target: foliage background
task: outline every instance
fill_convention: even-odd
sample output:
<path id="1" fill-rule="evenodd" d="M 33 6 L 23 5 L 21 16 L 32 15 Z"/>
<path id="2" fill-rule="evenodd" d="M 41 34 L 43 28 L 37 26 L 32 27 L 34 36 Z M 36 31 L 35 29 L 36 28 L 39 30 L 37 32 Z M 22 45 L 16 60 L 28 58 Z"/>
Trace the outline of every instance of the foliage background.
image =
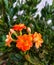
<path id="1" fill-rule="evenodd" d="M 13 65 L 54 65 L 54 29 L 52 29 L 52 26 L 54 26 L 54 2 L 53 0 L 53 5 L 52 6 L 48 6 L 43 9 L 42 12 L 42 16 L 40 19 L 38 15 L 36 18 L 33 18 L 31 15 L 36 12 L 36 9 L 34 7 L 41 1 L 39 0 L 26 0 L 28 1 L 24 4 L 20 3 L 20 6 L 15 6 L 17 7 L 13 8 L 13 2 L 14 4 L 15 0 L 0 0 L 0 14 L 2 17 L 0 19 L 0 64 Z M 20 53 L 17 49 L 10 47 L 12 48 L 5 47 L 5 43 L 6 35 L 11 27 L 15 24 L 18 23 L 16 24 L 21 23 L 23 23 L 28 26 L 30 26 L 32 30 L 32 33 L 36 31 L 41 33 L 43 36 L 44 42 L 41 48 L 37 50 L 38 49 L 33 48 L 28 52 L 30 56 L 29 59 L 30 57 L 31 62 L 25 59 L 25 58 L 21 52 Z M 22 15 L 17 15 L 17 13 L 19 10 L 23 10 L 27 13 L 25 13 Z M 52 21 L 52 23 L 48 25 L 47 23 L 47 19 L 48 20 L 51 19 Z M 16 21 L 13 20 L 13 16 L 16 15 L 17 17 Z"/>

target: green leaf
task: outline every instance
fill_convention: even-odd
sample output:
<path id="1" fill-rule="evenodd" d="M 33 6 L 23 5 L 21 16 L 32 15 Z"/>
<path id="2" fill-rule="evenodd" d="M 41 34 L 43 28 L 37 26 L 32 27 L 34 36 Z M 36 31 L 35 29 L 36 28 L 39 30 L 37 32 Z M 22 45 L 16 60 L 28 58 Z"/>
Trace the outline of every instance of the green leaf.
<path id="1" fill-rule="evenodd" d="M 19 54 L 15 54 L 15 57 L 19 60 L 21 60 L 23 57 Z"/>
<path id="2" fill-rule="evenodd" d="M 4 0 L 5 6 L 7 10 L 8 8 L 8 0 Z"/>
<path id="3" fill-rule="evenodd" d="M 0 42 L 0 48 L 1 48 L 6 44 L 4 42 Z"/>

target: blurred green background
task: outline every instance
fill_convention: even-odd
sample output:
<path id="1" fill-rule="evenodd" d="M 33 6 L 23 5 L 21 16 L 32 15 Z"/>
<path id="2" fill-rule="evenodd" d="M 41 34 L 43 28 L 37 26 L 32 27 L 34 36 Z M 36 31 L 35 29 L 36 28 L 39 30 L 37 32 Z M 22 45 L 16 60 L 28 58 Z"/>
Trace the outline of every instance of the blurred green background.
<path id="1" fill-rule="evenodd" d="M 43 8 L 41 12 L 42 16 L 42 18 L 41 16 L 40 19 L 38 15 L 35 19 L 32 15 L 33 14 L 38 10 L 35 8 L 36 6 L 40 1 L 41 0 L 26 0 L 25 4 L 23 1 L 21 3 L 20 0 L 18 0 L 18 3 L 16 4 L 16 0 L 0 0 L 0 65 L 5 65 L 3 64 L 8 65 L 54 65 L 54 0 L 52 6 L 47 5 L 47 6 Z M 19 23 L 23 23 L 27 26 L 31 27 L 32 31 L 33 34 L 35 31 L 36 31 L 42 34 L 44 42 L 41 48 L 37 50 L 36 48 L 32 48 L 28 53 L 29 55 L 30 61 L 26 60 L 24 56 L 20 54 L 22 54 L 22 53 L 16 49 L 11 47 L 11 48 L 6 47 L 5 44 L 6 34 L 8 34 L 9 30 L 14 24 L 18 24 Z M 53 21 L 50 23 L 46 22 L 49 20 L 51 19 Z M 16 6 L 14 6 L 14 2 L 15 4 Z M 19 13 L 20 11 L 20 15 Z"/>

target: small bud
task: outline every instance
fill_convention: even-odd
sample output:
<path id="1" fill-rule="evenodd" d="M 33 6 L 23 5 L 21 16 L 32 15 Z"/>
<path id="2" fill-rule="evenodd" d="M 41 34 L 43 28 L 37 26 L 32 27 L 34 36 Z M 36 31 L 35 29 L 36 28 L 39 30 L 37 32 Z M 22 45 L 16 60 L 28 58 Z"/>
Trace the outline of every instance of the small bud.
<path id="1" fill-rule="evenodd" d="M 16 32 L 12 29 L 10 29 L 10 32 L 12 33 Z"/>
<path id="2" fill-rule="evenodd" d="M 18 36 L 16 32 L 12 29 L 10 29 L 10 33 L 15 35 L 17 37 Z"/>
<path id="3" fill-rule="evenodd" d="M 34 27 L 35 26 L 31 23 L 30 22 L 30 27 Z"/>
<path id="4" fill-rule="evenodd" d="M 30 55 L 28 53 L 26 56 L 25 54 L 25 59 L 29 61 L 30 59 Z"/>
<path id="5" fill-rule="evenodd" d="M 31 33 L 31 28 L 29 27 L 27 27 L 27 32 L 30 33 Z"/>

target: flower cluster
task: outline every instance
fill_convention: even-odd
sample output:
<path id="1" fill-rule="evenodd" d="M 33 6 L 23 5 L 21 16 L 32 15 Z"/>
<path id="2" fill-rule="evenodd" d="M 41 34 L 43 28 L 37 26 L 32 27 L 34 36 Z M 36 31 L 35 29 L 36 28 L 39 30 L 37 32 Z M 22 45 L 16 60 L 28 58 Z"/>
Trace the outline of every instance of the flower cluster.
<path id="1" fill-rule="evenodd" d="M 21 50 L 24 51 L 30 50 L 32 46 L 34 46 L 35 43 L 35 46 L 37 49 L 42 46 L 43 41 L 42 36 L 41 34 L 36 32 L 32 34 L 31 33 L 31 28 L 29 27 L 24 26 L 26 25 L 19 23 L 21 24 L 17 24 L 12 27 L 12 29 L 10 29 L 10 31 L 8 35 L 7 34 L 7 39 L 4 41 L 6 42 L 5 45 L 10 47 L 11 46 L 11 42 L 15 42 L 16 43 L 16 47 Z M 23 29 L 26 29 L 27 33 L 28 34 L 25 33 L 24 35 L 22 32 Z M 12 34 L 14 34 L 15 35 L 17 39 L 16 40 L 12 38 Z M 19 33 L 19 34 L 18 35 L 18 33 Z"/>

